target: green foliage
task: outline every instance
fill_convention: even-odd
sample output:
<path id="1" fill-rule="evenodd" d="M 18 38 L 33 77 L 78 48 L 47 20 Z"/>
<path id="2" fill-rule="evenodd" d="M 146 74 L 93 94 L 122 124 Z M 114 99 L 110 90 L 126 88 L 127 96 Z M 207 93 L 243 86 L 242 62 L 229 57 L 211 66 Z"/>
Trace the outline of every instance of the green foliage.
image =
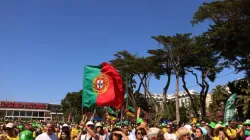
<path id="1" fill-rule="evenodd" d="M 209 39 L 209 42 L 215 50 L 217 52 L 226 60 L 224 64 L 228 65 L 226 66 L 231 65 L 235 67 L 237 72 L 244 71 L 246 75 L 250 76 L 250 35 L 250 11 L 249 13 L 250 5 L 250 1 L 246 0 L 226 0 L 222 1 L 215 1 L 208 3 L 204 3 L 198 10 L 194 15 L 192 22 L 193 24 L 197 24 L 207 19 L 211 20 L 215 23 L 210 26 L 209 30 L 206 33 Z"/>
<path id="2" fill-rule="evenodd" d="M 70 115 L 70 113 L 73 117 L 75 122 L 80 122 L 80 121 L 82 118 L 82 110 L 84 113 L 88 112 L 94 112 L 92 111 L 96 108 L 94 106 L 89 108 L 82 108 L 82 90 L 78 91 L 80 92 L 75 92 L 67 93 L 65 97 L 61 101 L 61 103 L 62 109 L 66 119 L 67 119 L 68 115 Z M 97 115 L 99 116 L 103 116 L 105 113 L 105 111 L 103 107 L 97 107 L 96 112 Z"/>

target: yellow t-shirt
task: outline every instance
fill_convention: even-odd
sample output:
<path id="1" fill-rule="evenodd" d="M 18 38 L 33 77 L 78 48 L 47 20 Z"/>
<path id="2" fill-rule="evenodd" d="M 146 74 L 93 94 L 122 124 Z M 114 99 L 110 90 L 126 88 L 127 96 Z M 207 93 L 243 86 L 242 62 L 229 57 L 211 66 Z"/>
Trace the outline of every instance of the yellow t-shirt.
<path id="1" fill-rule="evenodd" d="M 79 134 L 79 130 L 75 128 L 72 128 L 71 132 L 71 136 L 77 136 Z"/>
<path id="2" fill-rule="evenodd" d="M 167 131 L 167 129 L 166 128 L 162 128 L 162 130 L 165 134 Z"/>
<path id="3" fill-rule="evenodd" d="M 226 131 L 227 134 L 231 137 L 231 136 L 236 137 L 237 136 L 237 132 L 236 129 L 228 128 Z"/>
<path id="4" fill-rule="evenodd" d="M 57 134 L 58 138 L 59 140 L 61 136 L 61 133 L 59 133 Z"/>
<path id="5" fill-rule="evenodd" d="M 9 137 L 7 134 L 7 140 L 18 140 L 19 139 L 18 136 L 14 137 Z"/>
<path id="6" fill-rule="evenodd" d="M 213 137 L 213 140 L 220 140 L 219 137 Z M 228 140 L 225 136 L 225 139 L 223 140 Z"/>
<path id="7" fill-rule="evenodd" d="M 36 132 L 34 130 L 33 134 L 33 138 L 36 138 Z"/>

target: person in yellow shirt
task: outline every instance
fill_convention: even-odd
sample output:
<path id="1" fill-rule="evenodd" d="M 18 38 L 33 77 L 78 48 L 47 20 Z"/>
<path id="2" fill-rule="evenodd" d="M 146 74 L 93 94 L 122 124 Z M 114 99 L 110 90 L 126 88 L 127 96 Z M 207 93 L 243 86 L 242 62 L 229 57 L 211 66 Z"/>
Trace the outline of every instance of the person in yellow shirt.
<path id="1" fill-rule="evenodd" d="M 75 140 L 73 139 L 78 136 L 80 130 L 79 129 L 79 125 L 76 123 L 72 128 L 70 136 L 71 138 L 71 140 Z"/>
<path id="2" fill-rule="evenodd" d="M 8 123 L 6 126 L 6 132 L 7 132 L 6 136 L 7 140 L 18 140 L 19 139 L 18 136 L 14 135 L 14 124 L 12 123 Z"/>
<path id="3" fill-rule="evenodd" d="M 229 137 L 226 132 L 226 128 L 220 124 L 216 124 L 215 127 L 214 131 L 214 135 L 213 140 L 228 140 L 228 136 Z"/>
<path id="4" fill-rule="evenodd" d="M 230 138 L 230 140 L 236 140 L 237 138 L 237 137 L 236 122 L 234 120 L 230 120 L 228 123 L 228 127 L 226 131 L 227 134 Z"/>

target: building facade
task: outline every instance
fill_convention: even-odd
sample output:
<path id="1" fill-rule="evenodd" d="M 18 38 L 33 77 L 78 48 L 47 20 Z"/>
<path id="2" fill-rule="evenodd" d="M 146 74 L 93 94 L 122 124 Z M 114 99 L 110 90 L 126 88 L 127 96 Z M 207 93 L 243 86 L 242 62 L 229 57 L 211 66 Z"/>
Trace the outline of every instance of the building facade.
<path id="1" fill-rule="evenodd" d="M 189 96 L 188 96 L 187 92 L 183 91 L 179 92 L 179 105 L 180 107 L 184 106 L 187 107 L 191 105 L 191 101 Z M 157 102 L 161 104 L 163 101 L 163 94 L 154 93 L 152 96 Z M 212 94 L 207 94 L 206 103 L 207 108 L 212 101 L 211 96 L 211 95 Z M 175 94 L 169 94 L 166 96 L 166 100 L 175 100 Z M 197 96 L 199 96 L 199 92 L 198 94 L 195 90 L 189 90 L 189 94 L 190 93 L 192 97 Z"/>
<path id="2" fill-rule="evenodd" d="M 26 120 L 24 119 L 31 120 L 43 120 L 45 121 L 52 120 L 60 118 L 63 118 L 63 114 L 61 108 L 62 107 L 58 104 L 39 103 L 22 102 L 4 101 L 0 101 L 0 118 L 5 119 L 11 119 L 20 120 L 18 119 Z"/>

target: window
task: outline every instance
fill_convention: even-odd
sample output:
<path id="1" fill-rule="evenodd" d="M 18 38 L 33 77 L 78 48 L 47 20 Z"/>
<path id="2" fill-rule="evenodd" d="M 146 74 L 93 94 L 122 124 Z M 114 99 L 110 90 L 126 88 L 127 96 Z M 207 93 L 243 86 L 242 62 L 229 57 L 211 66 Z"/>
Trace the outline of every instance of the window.
<path id="1" fill-rule="evenodd" d="M 38 112 L 33 112 L 33 116 L 35 117 L 38 117 Z"/>
<path id="2" fill-rule="evenodd" d="M 13 111 L 9 110 L 7 112 L 7 116 L 12 116 Z"/>
<path id="3" fill-rule="evenodd" d="M 23 111 L 20 111 L 20 116 L 25 116 L 25 113 L 27 112 Z"/>
<path id="4" fill-rule="evenodd" d="M 19 116 L 19 111 L 14 111 L 14 116 Z"/>
<path id="5" fill-rule="evenodd" d="M 32 112 L 31 111 L 27 111 L 26 116 L 32 116 Z"/>
<path id="6" fill-rule="evenodd" d="M 44 117 L 44 112 L 39 112 L 39 117 Z"/>

